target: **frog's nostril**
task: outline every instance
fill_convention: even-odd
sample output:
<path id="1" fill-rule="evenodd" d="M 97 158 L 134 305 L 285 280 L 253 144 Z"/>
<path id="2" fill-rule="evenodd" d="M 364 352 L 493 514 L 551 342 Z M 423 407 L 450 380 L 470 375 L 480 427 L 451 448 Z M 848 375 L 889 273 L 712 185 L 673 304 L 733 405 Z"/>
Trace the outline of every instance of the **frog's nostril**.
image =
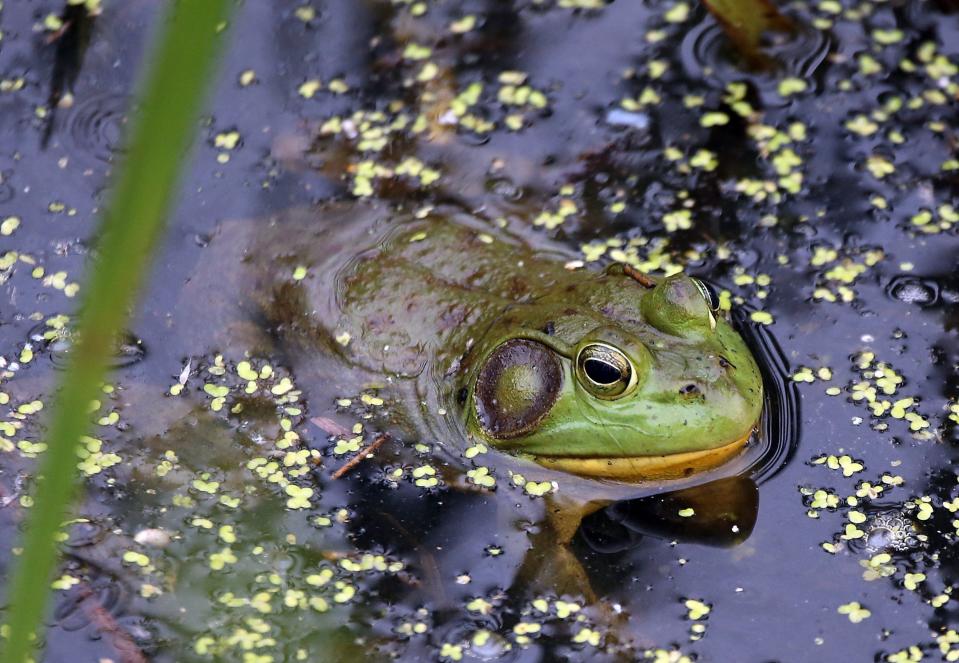
<path id="1" fill-rule="evenodd" d="M 698 386 L 694 384 L 688 384 L 679 389 L 679 393 L 685 396 L 697 395 L 701 393 Z"/>
<path id="2" fill-rule="evenodd" d="M 732 367 L 734 370 L 736 367 L 729 360 L 722 356 L 719 356 L 719 363 L 722 368 L 727 368 Z"/>

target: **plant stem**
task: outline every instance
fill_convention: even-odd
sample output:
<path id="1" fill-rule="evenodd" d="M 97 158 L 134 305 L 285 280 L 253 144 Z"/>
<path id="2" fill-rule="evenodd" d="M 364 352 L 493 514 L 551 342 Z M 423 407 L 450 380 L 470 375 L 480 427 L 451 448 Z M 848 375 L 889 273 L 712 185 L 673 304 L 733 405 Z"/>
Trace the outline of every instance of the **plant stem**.
<path id="1" fill-rule="evenodd" d="M 57 536 L 72 498 L 76 481 L 77 445 L 90 423 L 89 404 L 94 399 L 105 372 L 115 336 L 127 320 L 129 308 L 148 266 L 150 254 L 163 225 L 172 193 L 189 147 L 207 80 L 212 69 L 220 32 L 233 4 L 228 0 L 182 0 L 171 3 L 150 62 L 141 100 L 142 111 L 129 142 L 129 153 L 100 226 L 99 257 L 89 277 L 79 316 L 78 339 L 58 393 L 47 437 L 47 449 L 38 468 L 39 479 L 34 504 L 29 516 L 21 555 L 9 588 L 8 640 L 0 657 L 0 663 L 23 663 L 31 655 L 50 591 L 50 578 L 57 559 Z"/>

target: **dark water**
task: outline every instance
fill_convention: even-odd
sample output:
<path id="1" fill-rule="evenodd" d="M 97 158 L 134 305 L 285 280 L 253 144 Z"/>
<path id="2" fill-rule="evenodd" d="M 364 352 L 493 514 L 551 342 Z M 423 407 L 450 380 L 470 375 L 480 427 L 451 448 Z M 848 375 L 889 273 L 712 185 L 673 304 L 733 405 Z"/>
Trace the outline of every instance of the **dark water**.
<path id="1" fill-rule="evenodd" d="M 619 1 L 594 9 L 575 9 L 575 2 L 351 2 L 245 3 L 231 28 L 230 43 L 146 297 L 124 340 L 81 467 L 89 477 L 69 538 L 46 643 L 45 661 L 353 660 L 360 655 L 418 660 L 896 661 L 957 660 L 956 621 L 959 387 L 959 135 L 959 13 L 953 2 L 791 3 L 786 9 L 802 27 L 770 47 L 778 65 L 760 73 L 745 71 L 715 25 L 696 4 Z M 748 501 L 759 509 L 735 521 L 739 537 L 671 526 L 671 502 L 621 503 L 587 519 L 571 546 L 586 569 L 595 597 L 564 597 L 515 583 L 543 506 L 500 476 L 497 492 L 456 489 L 458 475 L 424 449 L 386 450 L 341 480 L 329 472 L 374 435 L 383 408 L 372 398 L 300 388 L 299 365 L 264 352 L 260 330 L 211 312 L 243 305 L 245 293 L 230 286 L 238 265 L 211 262 L 231 222 L 358 195 L 421 203 L 452 200 L 537 225 L 591 261 L 626 260 L 656 274 L 685 267 L 728 295 L 767 370 L 770 456 Z M 7 570 L 30 488 L 44 410 L 68 344 L 76 287 L 96 245 L 93 228 L 126 123 L 137 66 L 156 19 L 156 2 L 106 2 L 86 45 L 62 46 L 43 25 L 55 2 L 6 2 L 0 12 L 0 535 L 0 568 Z M 50 113 L 51 87 L 73 102 Z"/>

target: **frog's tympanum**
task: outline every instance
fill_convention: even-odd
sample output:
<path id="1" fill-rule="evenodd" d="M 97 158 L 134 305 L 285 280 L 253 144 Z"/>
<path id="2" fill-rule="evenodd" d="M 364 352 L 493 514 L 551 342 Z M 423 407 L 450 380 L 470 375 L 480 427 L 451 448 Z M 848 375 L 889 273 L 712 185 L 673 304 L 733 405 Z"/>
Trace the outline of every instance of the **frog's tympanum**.
<path id="1" fill-rule="evenodd" d="M 682 273 L 654 280 L 625 265 L 612 264 L 603 269 L 584 267 L 562 248 L 538 238 L 534 250 L 527 230 L 512 230 L 450 207 L 413 213 L 353 205 L 287 215 L 261 225 L 254 248 L 246 247 L 247 261 L 258 264 L 256 295 L 273 331 L 297 350 L 298 380 L 304 380 L 303 357 L 334 355 L 337 369 L 322 377 L 340 393 L 377 383 L 407 419 L 409 434 L 443 447 L 463 463 L 462 451 L 480 444 L 492 451 L 481 459 L 508 482 L 508 471 L 558 481 L 553 511 L 567 513 L 572 502 L 579 505 L 558 529 L 560 539 L 569 540 L 582 515 L 611 500 L 681 488 L 741 454 L 758 420 L 763 400 L 762 380 L 756 362 L 703 283 Z"/>

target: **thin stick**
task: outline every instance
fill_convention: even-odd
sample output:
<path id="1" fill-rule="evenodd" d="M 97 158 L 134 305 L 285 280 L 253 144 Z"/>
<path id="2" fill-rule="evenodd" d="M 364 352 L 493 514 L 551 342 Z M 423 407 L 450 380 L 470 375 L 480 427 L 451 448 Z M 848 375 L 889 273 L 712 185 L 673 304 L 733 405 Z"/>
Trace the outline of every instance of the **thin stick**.
<path id="1" fill-rule="evenodd" d="M 362 449 L 351 459 L 337 470 L 331 476 L 332 479 L 339 479 L 353 469 L 367 457 L 373 453 L 392 437 L 386 433 L 382 433 L 375 438 L 368 446 Z"/>
<path id="2" fill-rule="evenodd" d="M 656 282 L 634 267 L 624 263 L 623 266 L 624 273 L 632 278 L 646 288 L 655 288 Z"/>

